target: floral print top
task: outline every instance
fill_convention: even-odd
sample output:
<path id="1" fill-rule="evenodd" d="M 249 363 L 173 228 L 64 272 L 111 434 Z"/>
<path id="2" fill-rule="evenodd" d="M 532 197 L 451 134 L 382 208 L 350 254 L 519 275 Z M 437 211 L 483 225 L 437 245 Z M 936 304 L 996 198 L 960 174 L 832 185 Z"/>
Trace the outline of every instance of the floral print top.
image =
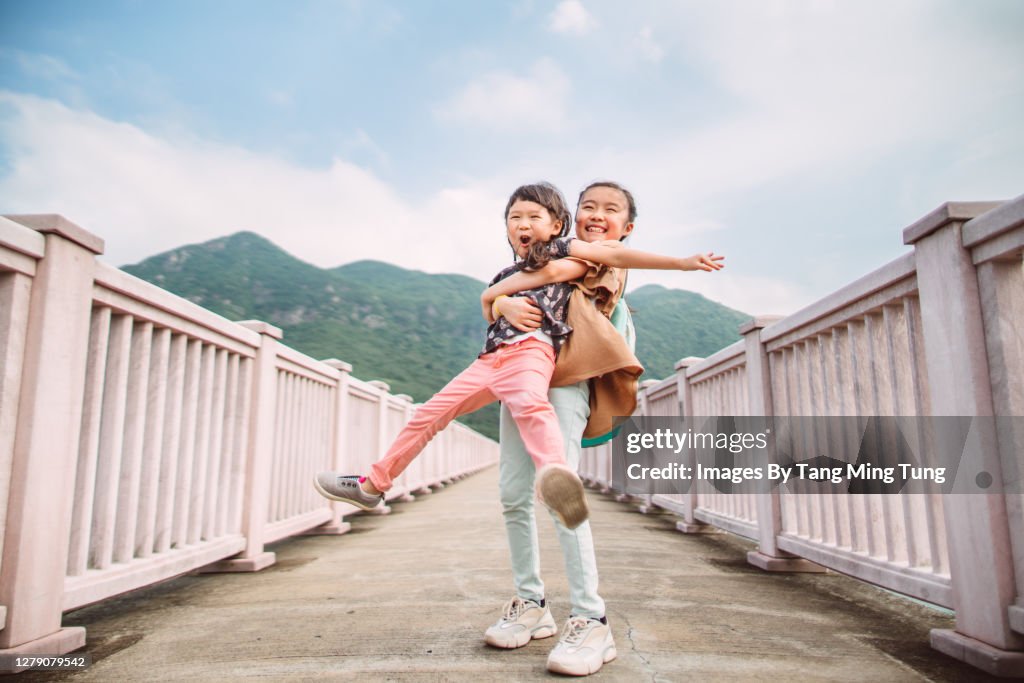
<path id="1" fill-rule="evenodd" d="M 569 299 L 572 292 L 572 286 L 569 282 L 549 284 L 535 289 L 525 290 L 514 295 L 533 299 L 542 311 L 542 318 L 540 330 L 551 338 L 556 354 L 573 329 L 566 323 Z M 495 351 L 503 342 L 524 334 L 501 316 L 488 328 L 485 344 L 481 355 Z M 569 244 L 574 237 L 570 236 L 549 241 L 549 249 L 552 259 L 560 259 L 569 255 Z M 518 262 L 499 272 L 490 282 L 488 287 L 522 270 L 523 262 Z"/>

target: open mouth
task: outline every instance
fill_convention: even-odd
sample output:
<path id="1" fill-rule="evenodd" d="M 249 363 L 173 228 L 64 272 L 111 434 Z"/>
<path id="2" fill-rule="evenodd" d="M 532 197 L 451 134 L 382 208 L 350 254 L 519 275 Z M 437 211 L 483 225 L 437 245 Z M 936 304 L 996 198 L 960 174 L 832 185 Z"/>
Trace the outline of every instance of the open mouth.
<path id="1" fill-rule="evenodd" d="M 607 233 L 607 228 L 603 226 L 597 225 L 588 225 L 584 227 L 586 233 L 596 234 L 600 234 L 602 235 Z"/>
<path id="2" fill-rule="evenodd" d="M 531 237 L 527 235 L 522 235 L 518 237 L 519 241 L 519 245 L 523 247 L 529 247 L 532 241 Z"/>

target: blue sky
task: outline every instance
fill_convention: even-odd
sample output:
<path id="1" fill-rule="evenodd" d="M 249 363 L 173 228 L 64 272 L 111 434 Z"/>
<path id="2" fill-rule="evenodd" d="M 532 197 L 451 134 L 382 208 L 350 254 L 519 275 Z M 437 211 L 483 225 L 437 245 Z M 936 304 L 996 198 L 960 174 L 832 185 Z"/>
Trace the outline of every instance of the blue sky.
<path id="1" fill-rule="evenodd" d="M 306 2 L 0 1 L 0 213 L 60 213 L 107 240 L 106 260 L 119 266 L 183 244 L 245 230 L 257 231 L 299 257 L 326 268 L 369 257 L 432 272 L 459 272 L 484 280 L 510 260 L 500 216 L 508 193 L 521 182 L 551 179 L 571 198 L 594 178 L 616 179 L 635 191 L 640 212 L 632 247 L 683 255 L 711 249 L 728 255 L 728 270 L 716 274 L 634 273 L 630 282 L 690 289 L 749 313 L 792 313 L 905 252 L 900 230 L 946 200 L 1010 199 L 1024 190 L 1024 4 L 1015 0 L 865 2 L 742 0 L 692 2 L 614 1 L 407 2 L 324 0 Z"/>

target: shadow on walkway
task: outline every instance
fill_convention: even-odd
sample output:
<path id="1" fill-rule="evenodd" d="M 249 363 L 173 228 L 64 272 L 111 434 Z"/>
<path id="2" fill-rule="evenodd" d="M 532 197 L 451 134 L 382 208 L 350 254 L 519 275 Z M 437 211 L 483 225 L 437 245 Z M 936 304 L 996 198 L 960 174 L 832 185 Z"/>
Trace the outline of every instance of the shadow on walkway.
<path id="1" fill-rule="evenodd" d="M 301 537 L 277 544 L 277 564 L 256 574 L 187 576 L 65 615 L 65 625 L 85 625 L 93 666 L 79 673 L 23 673 L 20 681 L 266 680 L 508 681 L 545 679 L 545 659 L 556 638 L 536 641 L 517 651 L 489 649 L 482 641 L 482 631 L 496 619 L 512 587 L 497 487 L 497 468 L 491 468 L 436 493 L 394 507 L 392 515 L 352 517 L 353 531 L 340 537 Z M 929 648 L 928 629 L 953 627 L 947 615 L 840 575 L 768 575 L 744 562 L 749 543 L 723 534 L 688 536 L 676 532 L 671 515 L 641 515 L 633 508 L 591 491 L 590 495 L 601 580 L 619 656 L 592 678 L 611 681 L 764 680 L 905 681 L 985 680 L 986 676 Z M 544 512 L 539 524 L 548 602 L 560 624 L 568 615 L 568 590 L 552 525 Z"/>

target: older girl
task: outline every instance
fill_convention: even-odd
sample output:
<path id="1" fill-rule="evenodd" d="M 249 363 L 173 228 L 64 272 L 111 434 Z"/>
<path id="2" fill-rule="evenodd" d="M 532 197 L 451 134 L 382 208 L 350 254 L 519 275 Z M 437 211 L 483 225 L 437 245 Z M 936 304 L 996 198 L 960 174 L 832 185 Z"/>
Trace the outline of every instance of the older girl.
<path id="1" fill-rule="evenodd" d="M 545 600 L 541 577 L 533 496 L 534 469 L 506 408 L 501 411 L 500 492 L 511 555 L 515 595 L 506 603 L 497 622 L 485 631 L 485 641 L 494 647 L 517 648 L 533 639 L 551 636 L 558 630 Z M 555 518 L 555 525 L 563 554 L 570 591 L 571 612 L 558 643 L 547 658 L 550 671 L 573 675 L 589 675 L 616 656 L 615 644 L 605 614 L 605 603 L 598 593 L 598 571 L 589 521 L 571 530 Z M 628 307 L 621 298 L 626 273 L 616 268 L 601 268 L 572 259 L 562 259 L 534 272 L 516 274 L 490 287 L 481 298 L 485 305 L 493 301 L 493 310 L 521 332 L 528 334 L 539 327 L 544 315 L 529 292 L 507 297 L 518 289 L 530 289 L 546 282 L 578 279 L 576 285 L 591 295 L 598 310 L 609 317 L 608 329 L 622 337 L 621 343 L 631 352 L 636 342 Z M 579 194 L 575 219 L 576 235 L 581 241 L 618 243 L 632 233 L 637 212 L 633 195 L 619 184 L 605 181 L 591 184 Z M 608 420 L 593 420 L 590 382 L 577 379 L 593 375 L 569 372 L 576 381 L 551 388 L 548 395 L 563 434 L 567 465 L 574 470 L 578 467 L 584 434 L 609 428 Z M 683 269 L 716 270 L 722 268 L 722 257 L 710 254 L 691 258 Z M 592 360 L 591 371 L 594 376 L 607 370 L 614 352 Z M 580 341 L 583 330 L 575 330 L 572 345 Z M 558 365 L 567 357 L 563 352 Z"/>

